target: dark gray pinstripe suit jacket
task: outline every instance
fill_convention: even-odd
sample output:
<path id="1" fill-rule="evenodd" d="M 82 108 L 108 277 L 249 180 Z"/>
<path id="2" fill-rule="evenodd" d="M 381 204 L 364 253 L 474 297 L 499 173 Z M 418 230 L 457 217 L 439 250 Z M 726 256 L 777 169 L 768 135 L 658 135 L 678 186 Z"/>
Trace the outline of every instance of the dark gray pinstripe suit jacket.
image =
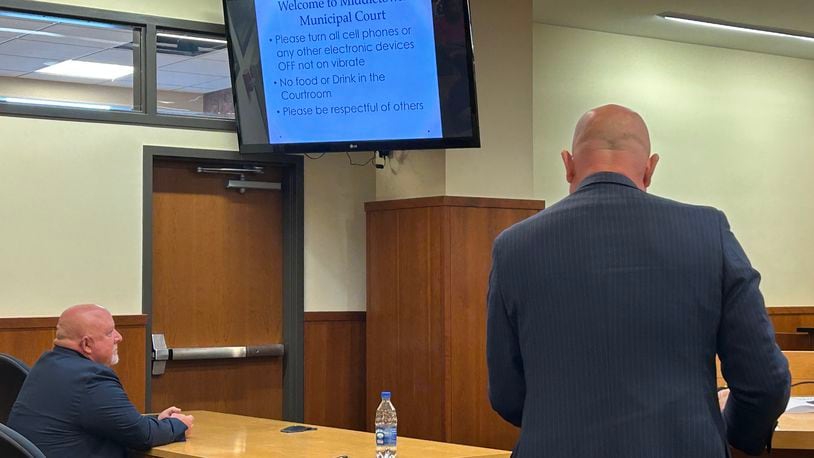
<path id="1" fill-rule="evenodd" d="M 687 205 L 644 193 L 623 175 L 605 172 L 587 177 L 573 194 L 538 214 L 507 229 L 495 240 L 488 296 L 487 352 L 490 400 L 494 409 L 506 420 L 522 428 L 514 456 L 557 458 L 707 458 L 728 456 L 727 442 L 748 453 L 759 453 L 769 441 L 776 420 L 787 404 L 790 380 L 787 361 L 777 347 L 758 287 L 760 279 L 730 230 L 724 214 L 712 208 Z M 717 406 L 715 360 L 716 352 L 722 361 L 722 371 L 732 391 L 724 416 Z"/>

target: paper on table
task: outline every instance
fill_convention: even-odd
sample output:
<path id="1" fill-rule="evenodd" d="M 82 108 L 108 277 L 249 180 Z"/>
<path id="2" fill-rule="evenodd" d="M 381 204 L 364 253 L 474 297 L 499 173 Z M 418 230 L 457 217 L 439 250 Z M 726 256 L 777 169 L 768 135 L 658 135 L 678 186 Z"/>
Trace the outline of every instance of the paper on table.
<path id="1" fill-rule="evenodd" d="M 814 397 L 791 397 L 788 403 L 785 411 L 789 413 L 805 413 L 814 412 Z"/>

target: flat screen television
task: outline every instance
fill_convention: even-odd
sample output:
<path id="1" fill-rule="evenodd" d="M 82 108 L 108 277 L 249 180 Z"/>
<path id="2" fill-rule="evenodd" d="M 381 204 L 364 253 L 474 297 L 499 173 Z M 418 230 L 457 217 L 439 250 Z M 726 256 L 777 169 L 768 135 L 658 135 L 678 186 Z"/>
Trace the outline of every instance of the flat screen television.
<path id="1" fill-rule="evenodd" d="M 480 144 L 468 0 L 223 0 L 240 149 L 241 153 L 279 153 L 377 151 L 476 147 Z"/>

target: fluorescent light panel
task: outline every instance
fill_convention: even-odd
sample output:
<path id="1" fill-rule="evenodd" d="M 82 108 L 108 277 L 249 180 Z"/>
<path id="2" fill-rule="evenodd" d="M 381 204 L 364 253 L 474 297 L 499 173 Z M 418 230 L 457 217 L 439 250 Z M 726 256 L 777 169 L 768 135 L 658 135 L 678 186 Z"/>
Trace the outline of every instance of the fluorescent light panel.
<path id="1" fill-rule="evenodd" d="M 180 39 L 184 40 L 197 41 L 211 43 L 225 44 L 228 42 L 225 40 L 208 38 L 192 36 L 166 33 L 156 33 L 157 36 Z"/>
<path id="2" fill-rule="evenodd" d="M 54 33 L 23 29 L 11 28 L 0 27 L 0 32 L 33 35 L 41 36 L 58 37 L 63 37 L 64 35 Z"/>
<path id="3" fill-rule="evenodd" d="M 755 26 L 739 25 L 711 19 L 693 17 L 680 15 L 675 13 L 662 13 L 658 15 L 665 19 L 681 23 L 704 26 L 726 30 L 744 32 L 769 36 L 798 39 L 806 41 L 814 42 L 814 37 L 804 35 L 759 28 Z"/>
<path id="4" fill-rule="evenodd" d="M 5 17 L 50 23 L 67 24 L 90 27 L 109 29 L 117 29 L 126 30 L 131 27 L 116 24 L 112 24 L 80 19 L 76 19 L 64 17 L 51 16 L 40 14 L 27 13 L 12 11 L 0 11 L 0 17 Z"/>
<path id="5" fill-rule="evenodd" d="M 133 66 L 89 62 L 81 61 L 68 60 L 40 69 L 35 72 L 39 73 L 62 76 L 85 78 L 113 80 L 129 75 L 133 74 Z"/>
<path id="6" fill-rule="evenodd" d="M 59 101 L 10 97 L 3 97 L 2 100 L 8 103 L 12 103 L 30 105 L 63 107 L 88 109 L 103 110 L 110 110 L 113 108 L 109 105 L 93 104 L 88 103 Z"/>

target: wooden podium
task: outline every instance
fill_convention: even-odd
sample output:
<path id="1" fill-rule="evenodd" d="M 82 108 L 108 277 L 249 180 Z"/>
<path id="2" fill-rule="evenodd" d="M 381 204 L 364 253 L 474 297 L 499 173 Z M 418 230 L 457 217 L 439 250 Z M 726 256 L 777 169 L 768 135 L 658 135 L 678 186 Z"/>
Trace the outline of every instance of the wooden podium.
<path id="1" fill-rule="evenodd" d="M 517 438 L 518 431 L 492 411 L 488 400 L 485 352 L 486 298 L 493 240 L 502 230 L 544 208 L 544 201 L 440 196 L 366 203 L 367 253 L 367 289 L 366 346 L 368 431 L 373 429 L 373 414 L 380 400 L 380 391 L 390 391 L 398 414 L 398 434 L 402 436 L 511 450 Z"/>

